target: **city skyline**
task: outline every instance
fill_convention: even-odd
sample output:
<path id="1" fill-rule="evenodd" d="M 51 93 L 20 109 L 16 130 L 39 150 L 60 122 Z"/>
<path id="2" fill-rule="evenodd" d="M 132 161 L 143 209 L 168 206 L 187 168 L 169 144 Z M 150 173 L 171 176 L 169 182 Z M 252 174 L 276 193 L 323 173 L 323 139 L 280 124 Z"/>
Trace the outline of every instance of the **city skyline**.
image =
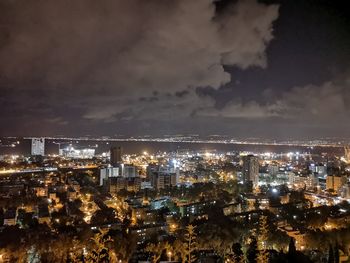
<path id="1" fill-rule="evenodd" d="M 337 0 L 38 0 L 0 0 L 0 121 L 3 125 L 0 130 L 0 262 L 123 263 L 198 263 L 202 262 L 251 263 L 299 262 L 304 263 L 333 263 L 350 262 L 350 66 L 350 11 L 345 1 Z"/>
<path id="2" fill-rule="evenodd" d="M 168 134 L 199 134 L 203 136 L 214 134 L 272 139 L 338 137 L 347 137 L 350 129 L 347 101 L 349 97 L 349 55 L 350 39 L 348 29 L 350 24 L 349 11 L 342 1 L 211 1 L 154 1 L 148 2 L 136 1 L 107 1 L 97 4 L 93 1 L 80 2 L 58 1 L 33 2 L 7 1 L 0 2 L 0 83 L 2 112 L 0 119 L 5 124 L 1 130 L 0 136 L 83 136 L 87 134 L 97 136 L 121 134 L 128 136 L 149 134 L 153 136 Z"/>
<path id="3" fill-rule="evenodd" d="M 274 262 L 343 262 L 349 259 L 350 186 L 349 182 L 350 166 L 349 147 L 340 152 L 331 147 L 305 147 L 296 151 L 291 148 L 279 149 L 276 145 L 267 152 L 262 148 L 248 151 L 230 146 L 230 150 L 216 149 L 161 149 L 159 143 L 157 149 L 146 151 L 132 150 L 132 145 L 116 141 L 112 144 L 105 142 L 105 151 L 94 151 L 98 144 L 93 143 L 87 148 L 76 141 L 65 143 L 56 142 L 56 153 L 48 153 L 46 145 L 51 139 L 32 138 L 27 145 L 30 151 L 1 155 L 0 184 L 0 262 L 31 262 L 32 257 L 39 262 L 129 262 L 198 262 L 211 260 L 227 262 L 265 263 Z M 194 243 L 188 242 L 188 235 L 193 235 Z M 14 144 L 20 145 L 24 142 L 14 139 Z"/>

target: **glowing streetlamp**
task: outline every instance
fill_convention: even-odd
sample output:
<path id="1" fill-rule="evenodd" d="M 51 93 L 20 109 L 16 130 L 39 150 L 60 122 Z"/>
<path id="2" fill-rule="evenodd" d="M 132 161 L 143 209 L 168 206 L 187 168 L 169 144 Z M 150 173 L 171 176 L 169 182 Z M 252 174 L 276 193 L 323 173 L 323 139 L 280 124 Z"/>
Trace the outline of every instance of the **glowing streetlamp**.
<path id="1" fill-rule="evenodd" d="M 170 251 L 167 253 L 168 257 L 168 261 L 171 261 L 172 259 L 172 252 Z"/>

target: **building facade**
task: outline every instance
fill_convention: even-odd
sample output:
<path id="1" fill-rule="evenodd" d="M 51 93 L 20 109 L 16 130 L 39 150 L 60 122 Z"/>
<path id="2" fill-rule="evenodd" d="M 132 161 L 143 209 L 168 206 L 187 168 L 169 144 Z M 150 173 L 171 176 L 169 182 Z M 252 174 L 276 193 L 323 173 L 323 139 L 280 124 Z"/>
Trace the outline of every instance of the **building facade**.
<path id="1" fill-rule="evenodd" d="M 110 161 L 111 165 L 115 167 L 121 164 L 122 162 L 122 153 L 123 155 L 122 147 L 118 146 L 119 147 L 112 147 L 110 150 Z"/>
<path id="2" fill-rule="evenodd" d="M 347 183 L 347 179 L 345 176 L 335 175 L 328 175 L 326 179 L 326 189 L 329 190 L 334 190 L 332 191 L 337 192 Z"/>
<path id="3" fill-rule="evenodd" d="M 258 185 L 259 177 L 259 161 L 257 156 L 252 155 L 248 155 L 243 157 L 243 166 L 242 173 L 243 183 L 247 183 L 251 182 L 252 183 L 254 187 Z"/>
<path id="4" fill-rule="evenodd" d="M 32 138 L 31 143 L 31 155 L 44 156 L 45 154 L 45 139 L 43 138 Z"/>

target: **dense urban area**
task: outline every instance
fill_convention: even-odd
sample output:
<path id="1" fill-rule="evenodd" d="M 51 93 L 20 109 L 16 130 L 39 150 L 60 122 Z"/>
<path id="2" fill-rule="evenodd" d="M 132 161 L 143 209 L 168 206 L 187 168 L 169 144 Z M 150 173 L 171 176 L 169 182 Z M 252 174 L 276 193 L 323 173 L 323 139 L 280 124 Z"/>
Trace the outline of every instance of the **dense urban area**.
<path id="1" fill-rule="evenodd" d="M 0 0 L 0 263 L 350 263 L 350 1 L 340 0 Z"/>
<path id="2" fill-rule="evenodd" d="M 0 163 L 0 262 L 250 262 L 348 262 L 350 249 L 350 186 L 348 182 L 350 171 L 350 148 L 343 147 L 340 154 L 315 151 L 313 147 L 305 148 L 305 152 L 262 152 L 176 149 L 176 151 L 130 153 L 116 142 L 109 144 L 109 151 L 96 153 L 95 149 L 78 146 L 71 142 L 59 145 L 56 154 L 46 154 L 45 138 L 30 138 L 28 145 L 28 154 L 3 154 Z M 22 143 L 12 138 L 14 144 Z"/>

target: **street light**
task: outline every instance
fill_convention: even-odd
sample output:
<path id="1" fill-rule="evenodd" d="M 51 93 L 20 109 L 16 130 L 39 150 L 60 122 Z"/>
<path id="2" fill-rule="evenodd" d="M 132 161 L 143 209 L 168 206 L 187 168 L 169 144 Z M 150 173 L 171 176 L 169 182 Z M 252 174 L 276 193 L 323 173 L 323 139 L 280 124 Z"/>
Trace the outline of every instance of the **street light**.
<path id="1" fill-rule="evenodd" d="M 167 253 L 168 257 L 168 261 L 169 261 L 173 260 L 171 259 L 172 255 L 172 252 L 170 251 Z"/>

